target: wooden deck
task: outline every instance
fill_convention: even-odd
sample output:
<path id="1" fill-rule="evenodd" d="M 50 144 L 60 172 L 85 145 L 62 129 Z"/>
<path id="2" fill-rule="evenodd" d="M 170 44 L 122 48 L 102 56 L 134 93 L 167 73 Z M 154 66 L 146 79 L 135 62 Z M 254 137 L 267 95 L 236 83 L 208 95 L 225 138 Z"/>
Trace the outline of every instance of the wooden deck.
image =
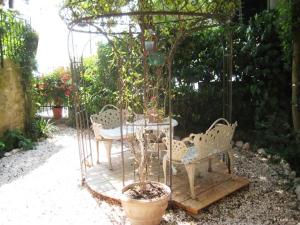
<path id="1" fill-rule="evenodd" d="M 190 192 L 187 174 L 183 165 L 176 165 L 177 175 L 174 175 L 172 181 L 172 203 L 176 206 L 184 209 L 193 214 L 197 214 L 202 209 L 234 192 L 249 185 L 249 181 L 247 179 L 228 174 L 226 166 L 222 162 L 215 158 L 212 165 L 213 171 L 211 172 L 207 172 L 207 162 L 204 161 L 203 164 L 199 164 L 197 170 L 197 174 L 195 178 L 195 186 L 196 199 L 194 200 L 190 198 Z M 113 149 L 112 160 L 113 170 L 108 169 L 105 155 L 101 154 L 100 157 L 100 164 L 97 164 L 87 169 L 86 184 L 88 188 L 96 197 L 113 202 L 120 203 L 120 198 L 121 190 L 123 186 L 122 177 L 122 163 L 120 151 L 117 144 L 113 144 Z M 128 151 L 124 151 L 125 185 L 139 179 L 137 175 L 133 173 L 133 155 Z M 161 160 L 155 157 L 152 161 L 152 167 L 149 179 L 163 182 L 163 173 L 161 164 Z"/>

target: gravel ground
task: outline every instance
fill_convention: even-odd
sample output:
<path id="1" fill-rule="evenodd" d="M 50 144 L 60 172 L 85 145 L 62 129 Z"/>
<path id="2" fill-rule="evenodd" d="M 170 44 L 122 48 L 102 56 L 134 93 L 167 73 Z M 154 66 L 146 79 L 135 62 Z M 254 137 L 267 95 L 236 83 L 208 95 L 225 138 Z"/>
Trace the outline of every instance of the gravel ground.
<path id="1" fill-rule="evenodd" d="M 105 224 L 110 224 L 108 218 L 97 203 L 85 189 L 80 186 L 80 175 L 78 155 L 74 134 L 74 130 L 67 128 L 61 128 L 54 138 L 39 143 L 36 150 L 20 152 L 12 156 L 0 159 L 0 225 L 37 225 L 56 224 L 60 225 Z"/>
<path id="2" fill-rule="evenodd" d="M 78 155 L 74 130 L 66 127 L 61 127 L 54 137 L 38 143 L 36 150 L 17 153 L 11 156 L 0 159 L 0 225 L 38 224 L 40 225 L 47 224 L 129 224 L 121 207 L 93 199 L 86 189 L 80 187 L 80 175 Z M 293 191 L 292 182 L 288 166 L 283 162 L 276 164 L 271 164 L 269 159 L 249 151 L 244 151 L 235 149 L 234 173 L 249 178 L 250 182 L 250 188 L 233 194 L 202 211 L 199 215 L 193 217 L 179 209 L 166 211 L 161 224 L 283 224 L 300 225 L 300 205 Z"/>

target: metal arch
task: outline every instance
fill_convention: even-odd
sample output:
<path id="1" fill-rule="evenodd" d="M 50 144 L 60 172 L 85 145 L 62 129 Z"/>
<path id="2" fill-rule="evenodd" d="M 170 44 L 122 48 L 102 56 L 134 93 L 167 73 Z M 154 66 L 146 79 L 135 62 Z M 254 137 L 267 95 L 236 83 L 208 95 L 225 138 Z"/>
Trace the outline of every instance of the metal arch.
<path id="1" fill-rule="evenodd" d="M 68 24 L 68 28 L 70 31 L 88 33 L 102 34 L 107 38 L 109 42 L 111 41 L 107 36 L 122 35 L 129 35 L 125 32 L 121 33 L 113 33 L 107 32 L 96 25 L 92 23 L 92 19 L 107 18 L 115 17 L 132 16 L 139 16 L 151 15 L 149 16 L 160 15 L 179 16 L 194 17 L 199 19 L 206 18 L 203 20 L 199 20 L 198 22 L 207 19 L 216 19 L 216 20 L 220 19 L 220 21 L 213 26 L 221 26 L 227 23 L 227 17 L 222 18 L 222 15 L 217 15 L 215 14 L 213 18 L 212 14 L 195 13 L 181 12 L 154 11 L 144 12 L 143 13 L 135 11 L 136 12 L 118 13 L 114 13 L 103 15 L 99 15 L 96 17 L 88 17 L 82 18 L 72 21 Z M 170 123 L 170 136 L 173 137 L 172 122 L 171 120 L 172 116 L 172 100 L 171 96 L 172 88 L 172 66 L 173 54 L 175 53 L 177 45 L 179 44 L 184 35 L 175 40 L 174 46 L 172 46 L 171 52 L 168 56 L 167 68 L 168 76 L 168 104 Z M 172 143 L 170 138 L 170 149 L 171 149 L 169 169 L 170 186 L 172 190 Z M 96 27 L 96 31 L 88 31 L 80 29 L 81 25 L 88 25 Z M 124 167 L 123 144 L 123 138 L 122 139 L 121 150 L 122 156 L 123 178 L 123 186 L 124 184 Z M 205 27 L 201 22 L 197 29 Z M 123 131 L 121 127 L 121 136 L 123 137 Z M 121 114 L 122 116 L 122 107 L 120 107 Z M 122 93 L 119 88 L 120 95 L 122 96 Z M 231 68 L 231 76 L 232 74 L 232 66 Z M 144 46 L 141 48 L 143 49 L 146 47 Z M 145 67 L 144 72 L 145 74 Z M 207 23 L 204 24 L 207 25 Z M 147 76 L 147 74 L 144 75 Z"/>

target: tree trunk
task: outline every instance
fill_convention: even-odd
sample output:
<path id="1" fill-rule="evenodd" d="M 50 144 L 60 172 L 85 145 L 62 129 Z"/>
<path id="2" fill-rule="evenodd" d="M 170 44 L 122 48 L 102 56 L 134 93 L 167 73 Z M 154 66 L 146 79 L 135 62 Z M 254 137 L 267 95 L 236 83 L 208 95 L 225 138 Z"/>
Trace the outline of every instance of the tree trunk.
<path id="1" fill-rule="evenodd" d="M 300 126 L 300 116 L 298 102 L 299 104 L 299 98 L 298 100 L 299 92 L 299 87 L 300 65 L 300 17 L 299 13 L 300 7 L 300 0 L 292 0 L 291 3 L 292 28 L 293 46 L 292 70 L 292 113 L 294 130 L 299 132 Z"/>
<path id="2" fill-rule="evenodd" d="M 292 110 L 293 124 L 294 128 L 296 131 L 300 129 L 300 118 L 298 102 L 299 102 L 298 98 L 299 86 L 300 66 L 300 31 L 296 31 L 295 33 L 294 31 L 293 45 L 293 49 L 292 68 Z"/>

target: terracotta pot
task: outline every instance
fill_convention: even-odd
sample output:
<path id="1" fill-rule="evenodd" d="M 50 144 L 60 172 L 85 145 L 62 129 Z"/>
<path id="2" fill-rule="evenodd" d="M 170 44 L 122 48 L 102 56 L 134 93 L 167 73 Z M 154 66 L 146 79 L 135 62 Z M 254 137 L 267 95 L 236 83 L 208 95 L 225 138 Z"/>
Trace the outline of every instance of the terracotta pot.
<path id="1" fill-rule="evenodd" d="M 62 117 L 62 109 L 64 108 L 60 107 L 53 107 L 53 115 L 54 119 L 61 119 Z"/>
<path id="2" fill-rule="evenodd" d="M 148 200 L 142 199 L 144 200 L 133 199 L 124 194 L 123 194 L 121 199 L 122 205 L 127 216 L 132 225 L 155 225 L 160 224 L 163 215 L 168 205 L 168 202 L 171 192 L 170 188 L 166 185 L 162 183 L 151 181 L 152 184 L 157 184 L 164 188 L 167 194 L 158 198 L 152 200 Z M 135 186 L 141 184 L 138 182 L 126 186 L 122 189 L 122 193 Z"/>

